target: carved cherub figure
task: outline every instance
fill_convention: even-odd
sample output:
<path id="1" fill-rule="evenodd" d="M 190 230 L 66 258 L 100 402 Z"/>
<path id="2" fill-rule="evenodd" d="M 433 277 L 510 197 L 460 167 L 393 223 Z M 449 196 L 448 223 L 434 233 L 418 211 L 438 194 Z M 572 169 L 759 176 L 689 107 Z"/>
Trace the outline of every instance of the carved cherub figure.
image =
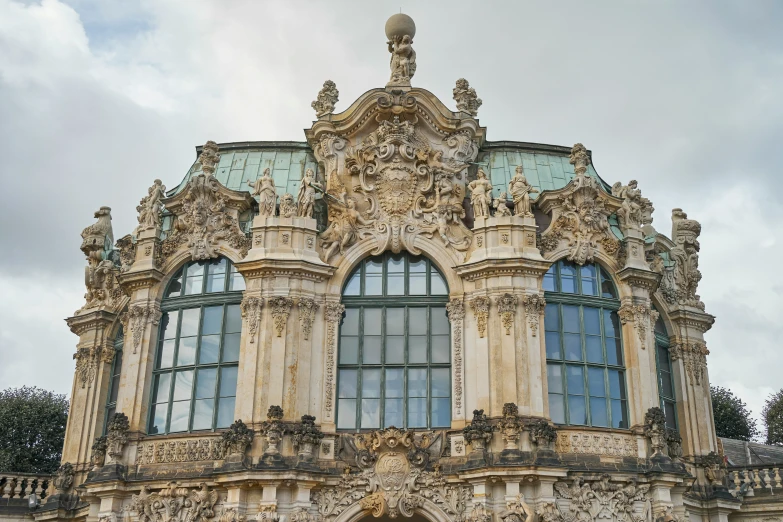
<path id="1" fill-rule="evenodd" d="M 621 182 L 616 182 L 612 187 L 612 195 L 623 199 L 622 207 L 617 212 L 619 223 L 622 228 L 635 229 L 640 229 L 642 222 L 642 209 L 641 192 L 637 187 L 639 183 L 635 180 L 631 180 L 627 186 L 623 186 Z"/>
<path id="2" fill-rule="evenodd" d="M 293 195 L 289 193 L 285 193 L 281 198 L 279 213 L 280 217 L 289 218 L 294 217 L 297 211 L 297 207 L 294 201 Z"/>
<path id="3" fill-rule="evenodd" d="M 515 170 L 515 174 L 509 182 L 509 191 L 512 196 L 514 204 L 514 213 L 518 216 L 529 217 L 533 216 L 531 211 L 530 194 L 540 192 L 528 183 L 523 173 L 523 169 L 522 165 L 518 165 Z"/>
<path id="4" fill-rule="evenodd" d="M 302 217 L 308 217 L 312 218 L 315 199 L 315 187 L 321 188 L 320 183 L 316 182 L 313 170 L 308 168 L 305 173 L 300 185 L 297 197 L 297 216 Z"/>
<path id="5" fill-rule="evenodd" d="M 413 41 L 411 35 L 403 35 L 399 36 L 395 36 L 387 42 L 389 51 L 391 55 L 390 65 L 391 73 L 390 83 L 409 83 L 416 70 L 416 53 L 412 46 Z"/>
<path id="6" fill-rule="evenodd" d="M 495 217 L 504 217 L 512 215 L 506 203 L 507 199 L 507 192 L 503 192 L 496 198 L 495 198 L 492 205 L 495 210 Z"/>
<path id="7" fill-rule="evenodd" d="M 481 217 L 490 217 L 489 206 L 491 202 L 492 185 L 487 178 L 486 173 L 479 167 L 476 181 L 472 181 L 468 186 L 471 190 L 471 203 L 473 207 L 474 214 L 474 218 Z"/>
<path id="8" fill-rule="evenodd" d="M 358 237 L 358 225 L 369 225 L 374 221 L 365 219 L 356 208 L 356 201 L 350 197 L 346 199 L 344 207 L 334 204 L 333 208 L 338 211 L 334 213 L 334 218 L 330 225 L 321 235 L 324 258 L 327 262 L 338 250 L 343 255 L 346 247 L 350 246 Z"/>
<path id="9" fill-rule="evenodd" d="M 259 196 L 259 216 L 268 216 L 272 217 L 275 215 L 276 199 L 276 190 L 273 179 L 270 174 L 270 169 L 266 168 L 263 172 L 262 176 L 258 178 L 255 182 L 248 180 L 247 184 L 253 188 L 252 196 Z"/>

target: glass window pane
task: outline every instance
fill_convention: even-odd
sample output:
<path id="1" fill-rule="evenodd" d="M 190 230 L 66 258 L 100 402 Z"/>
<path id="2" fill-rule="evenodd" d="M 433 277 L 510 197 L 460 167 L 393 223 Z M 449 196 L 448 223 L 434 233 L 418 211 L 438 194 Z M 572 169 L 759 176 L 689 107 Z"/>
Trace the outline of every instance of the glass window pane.
<path id="1" fill-rule="evenodd" d="M 579 315 L 579 307 L 570 305 L 562 305 L 563 331 L 567 332 L 578 333 L 581 331 Z"/>
<path id="2" fill-rule="evenodd" d="M 202 293 L 203 285 L 203 277 L 188 277 L 185 282 L 184 295 L 193 295 Z M 172 415 L 172 425 L 174 422 L 173 413 Z"/>
<path id="3" fill-rule="evenodd" d="M 660 380 L 661 384 L 661 396 L 668 398 L 673 398 L 674 396 L 672 382 L 671 374 L 667 372 L 661 372 L 661 376 Z"/>
<path id="4" fill-rule="evenodd" d="M 169 432 L 180 432 L 188 430 L 189 419 L 191 402 L 188 399 L 187 401 L 173 402 L 171 409 L 171 416 Z"/>
<path id="5" fill-rule="evenodd" d="M 227 267 L 227 260 L 224 258 L 218 258 L 217 260 L 213 260 L 209 262 L 208 267 L 208 274 L 225 274 Z"/>
<path id="6" fill-rule="evenodd" d="M 180 332 L 180 336 L 185 337 L 194 336 L 198 334 L 199 321 L 200 317 L 200 308 L 191 308 L 189 309 L 182 310 L 182 316 Z"/>
<path id="7" fill-rule="evenodd" d="M 447 286 L 441 275 L 433 269 L 430 280 L 431 288 L 430 295 L 448 295 L 448 290 Z"/>
<path id="8" fill-rule="evenodd" d="M 346 370 L 344 369 L 339 371 L 339 381 L 338 396 L 341 398 L 353 398 L 357 397 L 357 378 L 358 374 L 357 370 Z"/>
<path id="9" fill-rule="evenodd" d="M 174 339 L 171 339 L 162 341 L 159 360 L 158 364 L 158 368 L 170 368 L 173 364 L 174 356 L 174 352 L 176 340 Z"/>
<path id="10" fill-rule="evenodd" d="M 582 359 L 581 337 L 577 334 L 564 334 L 564 342 L 565 356 L 566 360 L 575 361 L 581 361 Z"/>
<path id="11" fill-rule="evenodd" d="M 199 369 L 197 376 L 196 393 L 195 397 L 198 399 L 211 398 L 215 397 L 217 373 L 217 368 L 209 368 L 207 369 Z"/>
<path id="12" fill-rule="evenodd" d="M 554 423 L 563 424 L 565 423 L 564 395 L 550 393 L 548 396 L 549 400 L 549 411 L 551 419 Z"/>
<path id="13" fill-rule="evenodd" d="M 363 364 L 381 364 L 381 350 L 382 336 L 365 336 L 364 341 L 362 355 Z"/>
<path id="14" fill-rule="evenodd" d="M 612 414 L 612 427 L 619 428 L 628 429 L 628 422 L 625 401 L 615 400 L 611 400 Z"/>
<path id="15" fill-rule="evenodd" d="M 658 351 L 658 366 L 660 370 L 668 372 L 671 371 L 669 355 L 668 349 L 662 346 L 658 345 L 657 349 Z"/>
<path id="16" fill-rule="evenodd" d="M 343 291 L 343 295 L 348 296 L 359 296 L 360 292 L 361 276 L 360 271 L 356 271 L 351 277 L 345 287 Z"/>
<path id="17" fill-rule="evenodd" d="M 153 395 L 153 403 L 159 403 L 168 402 L 170 394 L 171 373 L 167 373 L 159 374 L 156 378 L 156 384 L 155 391 Z"/>
<path id="18" fill-rule="evenodd" d="M 444 334 L 448 335 L 450 332 L 450 324 L 446 313 L 446 309 L 441 307 L 434 307 L 430 309 L 431 317 L 431 332 L 435 335 Z"/>
<path id="19" fill-rule="evenodd" d="M 381 274 L 383 269 L 382 262 L 380 258 L 373 258 L 365 260 L 365 272 L 368 274 Z"/>
<path id="20" fill-rule="evenodd" d="M 388 256 L 386 260 L 388 273 L 404 273 L 405 263 L 405 257 L 401 254 L 394 254 Z"/>
<path id="21" fill-rule="evenodd" d="M 381 335 L 382 315 L 382 309 L 378 308 L 364 308 L 364 316 L 363 331 L 364 335 Z"/>
<path id="22" fill-rule="evenodd" d="M 408 329 L 410 335 L 427 335 L 427 308 L 409 308 Z"/>
<path id="23" fill-rule="evenodd" d="M 622 351 L 621 342 L 619 338 L 606 338 L 605 344 L 606 346 L 606 351 L 607 363 L 611 365 L 622 365 Z"/>
<path id="24" fill-rule="evenodd" d="M 387 276 L 387 295 L 405 295 L 405 278 L 404 274 L 393 274 Z"/>
<path id="25" fill-rule="evenodd" d="M 404 308 L 386 308 L 386 335 L 401 335 L 405 333 L 405 322 L 404 318 L 405 310 Z M 380 325 L 380 320 L 378 322 Z"/>
<path id="26" fill-rule="evenodd" d="M 242 291 L 246 289 L 246 286 L 244 278 L 240 273 L 236 272 L 232 266 L 232 271 L 230 276 L 230 280 L 229 291 Z"/>
<path id="27" fill-rule="evenodd" d="M 213 424 L 214 406 L 214 401 L 213 397 L 208 399 L 196 400 L 194 406 L 194 412 L 192 429 L 195 430 L 211 429 Z"/>
<path id="28" fill-rule="evenodd" d="M 543 282 L 543 287 L 544 291 L 551 292 L 556 292 L 555 282 L 555 278 L 553 274 L 549 272 L 544 275 Z M 552 268 L 549 269 L 552 270 Z"/>
<path id="29" fill-rule="evenodd" d="M 664 402 L 664 411 L 666 419 L 666 426 L 673 429 L 676 429 L 676 411 L 675 404 L 667 401 L 668 402 Z"/>
<path id="30" fill-rule="evenodd" d="M 450 363 L 450 341 L 449 336 L 442 335 L 440 336 L 433 336 L 431 340 L 432 345 L 431 350 L 431 363 Z"/>
<path id="31" fill-rule="evenodd" d="M 568 365 L 566 367 L 567 385 L 568 395 L 584 395 L 584 382 L 583 367 L 579 366 Z"/>
<path id="32" fill-rule="evenodd" d="M 160 327 L 162 332 L 161 339 L 172 339 L 176 338 L 177 330 L 177 324 L 179 317 L 179 311 L 174 311 L 172 312 L 168 312 L 163 314 L 161 320 L 161 325 Z"/>
<path id="33" fill-rule="evenodd" d="M 587 361 L 593 363 L 603 363 L 604 361 L 603 350 L 600 336 L 592 336 L 588 335 L 585 338 Z"/>
<path id="34" fill-rule="evenodd" d="M 228 305 L 226 308 L 225 332 L 230 333 L 239 333 L 242 329 L 242 322 L 240 305 Z"/>
<path id="35" fill-rule="evenodd" d="M 577 270 L 574 264 L 563 262 L 565 261 L 558 262 L 561 277 L 576 277 Z"/>
<path id="36" fill-rule="evenodd" d="M 588 379 L 589 393 L 591 397 L 606 397 L 606 388 L 604 376 L 604 369 L 600 368 L 588 368 Z"/>
<path id="37" fill-rule="evenodd" d="M 619 337 L 620 329 L 619 318 L 616 312 L 607 310 L 604 310 L 604 332 L 607 337 Z"/>
<path id="38" fill-rule="evenodd" d="M 431 423 L 432 427 L 450 427 L 450 398 L 433 398 L 431 402 L 432 403 L 431 418 Z"/>
<path id="39" fill-rule="evenodd" d="M 600 335 L 600 310 L 596 308 L 587 307 L 583 307 L 583 319 L 584 323 L 585 333 L 592 335 Z"/>
<path id="40" fill-rule="evenodd" d="M 345 315 L 342 322 L 341 329 L 341 335 L 359 335 L 359 315 L 360 309 L 348 308 L 345 311 Z"/>
<path id="41" fill-rule="evenodd" d="M 377 295 L 382 295 L 382 280 L 381 275 L 370 275 L 368 274 L 365 279 L 365 288 L 364 295 L 368 296 Z"/>
<path id="42" fill-rule="evenodd" d="M 427 279 L 426 274 L 411 274 L 408 281 L 409 283 L 409 295 L 427 295 Z"/>
<path id="43" fill-rule="evenodd" d="M 399 427 L 403 427 L 403 399 L 391 399 L 387 398 L 385 401 L 384 422 L 384 427 L 394 426 Z"/>
<path id="44" fill-rule="evenodd" d="M 220 345 L 220 335 L 211 335 L 201 337 L 201 345 L 199 353 L 199 364 L 210 364 L 217 363 L 218 361 Z"/>
<path id="45" fill-rule="evenodd" d="M 547 358 L 552 359 L 561 359 L 560 340 L 560 333 L 556 332 L 545 332 L 545 341 Z"/>
<path id="46" fill-rule="evenodd" d="M 239 359 L 240 343 L 241 333 L 234 333 L 232 334 L 225 334 L 223 342 L 223 349 L 222 362 L 237 362 Z"/>
<path id="47" fill-rule="evenodd" d="M 450 397 L 450 370 L 447 368 L 433 368 L 431 371 L 431 397 Z"/>
<path id="48" fill-rule="evenodd" d="M 219 398 L 218 407 L 218 412 L 216 428 L 222 428 L 229 427 L 234 421 L 235 401 L 234 397 Z"/>
<path id="49" fill-rule="evenodd" d="M 181 295 L 182 287 L 182 271 L 180 270 L 169 283 L 164 297 L 177 297 Z"/>
<path id="50" fill-rule="evenodd" d="M 427 398 L 408 398 L 408 423 L 407 428 L 415 428 L 426 427 L 427 423 Z"/>
<path id="51" fill-rule="evenodd" d="M 561 291 L 564 293 L 576 293 L 576 279 L 572 277 L 562 277 L 560 281 L 561 287 Z"/>
<path id="52" fill-rule="evenodd" d="M 385 396 L 388 398 L 403 398 L 403 369 L 401 368 L 385 369 Z"/>
<path id="53" fill-rule="evenodd" d="M 215 306 L 205 307 L 203 310 L 203 318 L 201 330 L 202 335 L 219 334 L 221 330 L 223 315 L 223 305 L 219 306 Z"/>
<path id="54" fill-rule="evenodd" d="M 402 364 L 404 361 L 404 336 L 391 336 L 386 338 L 385 360 L 386 364 Z"/>
<path id="55" fill-rule="evenodd" d="M 153 405 L 151 415 L 152 423 L 149 429 L 149 434 L 153 434 L 164 433 L 166 429 L 166 424 L 168 416 L 168 403 Z"/>
<path id="56" fill-rule="evenodd" d="M 410 336 L 408 339 L 408 362 L 411 364 L 419 364 L 427 362 L 427 338 L 426 334 L 421 336 Z"/>
<path id="57" fill-rule="evenodd" d="M 354 336 L 352 337 L 342 337 L 341 339 L 339 351 L 339 362 L 342 364 L 358 364 L 359 342 L 359 338 Z"/>
<path id="58" fill-rule="evenodd" d="M 209 274 L 207 278 L 206 293 L 216 293 L 225 291 L 226 279 L 226 275 L 223 273 L 219 274 Z"/>
<path id="59" fill-rule="evenodd" d="M 174 401 L 189 399 L 191 398 L 193 381 L 193 370 L 176 372 L 175 377 L 175 382 L 173 398 Z"/>
<path id="60" fill-rule="evenodd" d="M 120 375 L 113 375 L 111 381 L 111 389 L 109 397 L 109 402 L 116 402 L 118 394 L 119 387 L 120 381 Z"/>
<path id="61" fill-rule="evenodd" d="M 590 403 L 591 425 L 598 427 L 608 427 L 609 422 L 608 419 L 608 414 L 606 400 L 605 398 L 594 398 L 590 397 Z"/>
<path id="62" fill-rule="evenodd" d="M 187 277 L 204 276 L 204 262 L 194 262 L 187 265 L 186 269 L 187 273 L 186 272 Z"/>
<path id="63" fill-rule="evenodd" d="M 548 388 L 549 392 L 560 393 L 564 393 L 563 387 L 562 366 L 558 364 L 547 364 L 547 370 Z"/>
<path id="64" fill-rule="evenodd" d="M 600 271 L 601 275 L 601 296 L 605 298 L 612 298 L 617 299 L 617 293 L 615 288 L 610 277 L 602 267 Z"/>
<path id="65" fill-rule="evenodd" d="M 361 428 L 380 428 L 380 399 L 362 399 L 362 409 Z"/>
<path id="66" fill-rule="evenodd" d="M 623 373 L 619 371 L 615 370 L 608 370 L 609 383 L 609 387 L 610 397 L 614 399 L 626 399 L 626 396 L 624 382 Z"/>
<path id="67" fill-rule="evenodd" d="M 232 367 L 227 367 L 221 368 L 220 375 L 220 397 L 236 396 L 237 378 L 237 366 Z"/>
<path id="68" fill-rule="evenodd" d="M 427 266 L 426 265 L 426 261 L 422 258 L 411 258 L 409 261 L 409 271 L 411 274 L 418 273 L 426 273 Z"/>
<path id="69" fill-rule="evenodd" d="M 655 325 L 654 329 L 655 333 L 660 334 L 664 336 L 668 336 L 663 318 L 659 316 L 659 317 L 656 322 Z"/>
<path id="70" fill-rule="evenodd" d="M 356 399 L 339 399 L 338 401 L 337 418 L 337 429 L 354 429 L 356 426 Z"/>
<path id="71" fill-rule="evenodd" d="M 367 370 L 367 369 L 362 372 L 362 398 L 378 398 L 382 395 L 380 393 L 381 387 L 381 369 L 375 369 Z"/>
<path id="72" fill-rule="evenodd" d="M 585 398 L 582 396 L 578 396 L 568 395 L 569 419 L 569 424 L 587 425 L 587 414 L 585 406 Z"/>
<path id="73" fill-rule="evenodd" d="M 427 397 L 427 369 L 412 369 L 414 368 L 408 370 L 408 397 Z"/>
<path id="74" fill-rule="evenodd" d="M 560 328 L 560 323 L 559 306 L 556 304 L 547 304 L 545 307 L 545 318 L 544 316 L 545 324 L 545 330 L 554 331 L 558 331 Z"/>
<path id="75" fill-rule="evenodd" d="M 195 364 L 197 344 L 197 337 L 189 337 L 185 338 L 181 338 L 179 342 L 179 347 L 177 357 L 177 366 L 187 366 Z"/>

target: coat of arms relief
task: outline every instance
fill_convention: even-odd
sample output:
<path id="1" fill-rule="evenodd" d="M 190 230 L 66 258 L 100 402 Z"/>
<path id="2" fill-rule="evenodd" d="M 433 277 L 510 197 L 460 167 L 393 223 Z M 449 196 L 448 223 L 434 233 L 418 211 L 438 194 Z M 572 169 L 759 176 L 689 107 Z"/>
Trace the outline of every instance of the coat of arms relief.
<path id="1" fill-rule="evenodd" d="M 369 108 L 361 99 L 354 105 L 366 105 L 362 115 L 350 111 L 346 121 L 319 122 L 307 133 L 326 177 L 325 197 L 329 210 L 329 225 L 320 237 L 321 257 L 328 262 L 358 242 L 366 240 L 374 242 L 373 255 L 389 250 L 395 253 L 406 250 L 416 255 L 422 252 L 415 243 L 419 236 L 437 241 L 454 254 L 456 261 L 464 261 L 472 244 L 472 232 L 462 223 L 465 216 L 463 204 L 466 191 L 467 169 L 478 153 L 476 133 L 480 129 L 474 119 L 448 117 L 431 97 L 382 92 L 369 92 L 366 96 L 376 98 Z"/>

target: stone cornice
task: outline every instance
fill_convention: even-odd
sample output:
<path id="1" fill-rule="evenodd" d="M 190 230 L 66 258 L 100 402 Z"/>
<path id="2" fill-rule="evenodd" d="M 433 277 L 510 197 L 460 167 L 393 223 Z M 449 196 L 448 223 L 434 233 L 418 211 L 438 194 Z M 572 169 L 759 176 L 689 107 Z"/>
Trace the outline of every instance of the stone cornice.
<path id="1" fill-rule="evenodd" d="M 264 259 L 242 262 L 238 262 L 234 265 L 241 274 L 249 279 L 271 277 L 289 277 L 310 280 L 317 282 L 323 281 L 331 277 L 337 269 L 329 265 L 320 265 L 306 261 L 266 258 Z"/>
<path id="2" fill-rule="evenodd" d="M 651 294 L 655 292 L 660 282 L 662 275 L 651 271 L 628 267 L 618 270 L 617 274 L 618 278 L 623 282 L 633 287 L 642 288 L 648 290 Z"/>
<path id="3" fill-rule="evenodd" d="M 688 307 L 674 306 L 669 311 L 668 315 L 671 320 L 679 325 L 693 328 L 703 333 L 709 330 L 713 325 L 715 318 L 713 315 Z"/>
<path id="4" fill-rule="evenodd" d="M 119 278 L 119 282 L 125 292 L 130 296 L 135 291 L 140 289 L 151 288 L 157 285 L 163 279 L 164 275 L 160 270 L 152 268 L 136 271 L 131 270 L 127 272 L 120 274 Z"/>
<path id="5" fill-rule="evenodd" d="M 90 311 L 83 314 L 70 317 L 65 320 L 72 332 L 77 335 L 80 335 L 87 331 L 94 329 L 101 329 L 113 323 L 117 317 L 116 313 L 101 309 Z"/>
<path id="6" fill-rule="evenodd" d="M 543 275 L 549 268 L 551 263 L 547 261 L 540 261 L 516 258 L 518 259 L 487 259 L 474 263 L 468 263 L 455 267 L 456 273 L 468 281 L 474 281 L 481 278 L 506 275 L 532 276 L 539 277 Z"/>

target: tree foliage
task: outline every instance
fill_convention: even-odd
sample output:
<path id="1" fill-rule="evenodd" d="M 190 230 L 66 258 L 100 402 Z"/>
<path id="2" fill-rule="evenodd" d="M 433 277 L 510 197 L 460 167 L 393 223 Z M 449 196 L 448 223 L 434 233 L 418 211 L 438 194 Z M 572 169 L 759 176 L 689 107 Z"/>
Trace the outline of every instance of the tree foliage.
<path id="1" fill-rule="evenodd" d="M 776 393 L 771 394 L 766 401 L 762 413 L 763 420 L 766 427 L 766 444 L 783 445 L 783 388 Z"/>
<path id="2" fill-rule="evenodd" d="M 711 386 L 710 390 L 716 431 L 717 436 L 747 441 L 751 440 L 759 436 L 759 431 L 756 425 L 756 421 L 752 416 L 745 403 L 729 390 L 719 386 Z"/>
<path id="3" fill-rule="evenodd" d="M 0 392 L 0 472 L 54 473 L 60 464 L 69 405 L 65 396 L 35 387 L 9 388 Z"/>

